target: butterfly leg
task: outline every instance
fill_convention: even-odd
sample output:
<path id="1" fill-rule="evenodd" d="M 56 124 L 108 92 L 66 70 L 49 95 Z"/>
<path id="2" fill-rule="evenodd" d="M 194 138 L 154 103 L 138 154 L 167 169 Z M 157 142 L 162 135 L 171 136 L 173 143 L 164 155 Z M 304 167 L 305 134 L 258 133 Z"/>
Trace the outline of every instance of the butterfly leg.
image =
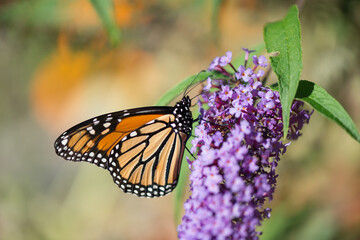
<path id="1" fill-rule="evenodd" d="M 189 149 L 185 146 L 186 149 L 195 160 L 197 158 L 191 153 Z"/>

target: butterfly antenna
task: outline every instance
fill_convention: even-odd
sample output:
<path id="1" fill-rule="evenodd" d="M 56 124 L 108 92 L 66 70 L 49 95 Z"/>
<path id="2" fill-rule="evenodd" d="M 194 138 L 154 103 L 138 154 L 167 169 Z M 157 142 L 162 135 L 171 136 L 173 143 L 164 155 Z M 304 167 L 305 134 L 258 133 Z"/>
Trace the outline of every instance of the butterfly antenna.
<path id="1" fill-rule="evenodd" d="M 196 95 L 189 100 L 193 101 L 192 100 L 200 95 L 201 95 L 201 93 Z"/>
<path id="2" fill-rule="evenodd" d="M 194 86 L 190 89 L 189 90 L 188 92 L 192 91 L 192 90 L 205 81 L 207 79 L 205 79 L 201 81 Z M 192 100 L 202 94 L 200 93 L 196 95 L 189 100 Z M 209 76 L 210 78 L 214 76 L 212 75 Z"/>
<path id="3" fill-rule="evenodd" d="M 204 80 L 199 82 L 191 88 L 190 88 L 188 92 L 192 91 L 192 90 L 201 84 L 206 80 L 204 78 Z"/>
<path id="4" fill-rule="evenodd" d="M 186 95 L 187 95 L 188 91 L 189 88 L 198 77 L 201 73 L 205 72 L 207 70 L 203 70 L 199 72 L 192 81 L 187 87 L 184 92 L 183 97 Z M 191 88 L 189 91 L 192 90 Z"/>

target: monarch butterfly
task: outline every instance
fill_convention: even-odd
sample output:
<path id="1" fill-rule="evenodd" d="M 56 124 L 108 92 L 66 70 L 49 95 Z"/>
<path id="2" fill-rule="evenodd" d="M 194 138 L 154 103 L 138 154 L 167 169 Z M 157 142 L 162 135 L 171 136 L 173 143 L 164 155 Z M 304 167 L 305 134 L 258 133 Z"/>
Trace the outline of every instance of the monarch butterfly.
<path id="1" fill-rule="evenodd" d="M 56 153 L 67 161 L 86 161 L 108 170 L 112 176 L 115 183 L 126 193 L 130 193 L 142 197 L 156 197 L 163 196 L 171 192 L 177 185 L 185 145 L 191 133 L 193 120 L 190 109 L 191 99 L 186 95 L 172 107 L 144 107 L 120 111 L 102 115 L 83 122 L 71 128 L 58 137 L 54 145 Z"/>

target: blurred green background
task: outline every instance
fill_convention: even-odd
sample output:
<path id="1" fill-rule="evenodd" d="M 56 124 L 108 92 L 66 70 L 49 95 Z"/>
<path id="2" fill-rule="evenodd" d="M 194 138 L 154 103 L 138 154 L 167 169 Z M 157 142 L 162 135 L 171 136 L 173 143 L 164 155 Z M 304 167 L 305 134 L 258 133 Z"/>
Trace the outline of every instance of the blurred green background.
<path id="1" fill-rule="evenodd" d="M 86 163 L 78 164 L 62 160 L 54 153 L 53 142 L 60 133 L 78 122 L 97 115 L 122 109 L 153 104 L 165 91 L 186 77 L 206 68 L 213 58 L 230 50 L 237 56 L 243 47 L 251 47 L 262 43 L 263 26 L 267 22 L 282 18 L 293 1 L 239 0 L 179 0 L 175 1 L 153 0 L 149 1 L 115 0 L 110 5 L 109 21 L 100 19 L 94 7 L 100 1 L 78 0 L 1 0 L 0 5 L 0 223 L 0 239 L 177 239 L 173 213 L 173 194 L 157 199 L 141 199 L 121 192 L 106 171 Z M 314 112 L 309 126 L 305 127 L 303 137 L 291 144 L 279 165 L 278 185 L 274 200 L 268 205 L 273 208 L 272 218 L 264 222 L 262 239 L 360 239 L 360 145 L 334 123 Z M 359 128 L 360 122 L 360 1 L 317 0 L 313 1 L 300 1 L 304 68 L 302 78 L 316 82 L 341 102 Z"/>

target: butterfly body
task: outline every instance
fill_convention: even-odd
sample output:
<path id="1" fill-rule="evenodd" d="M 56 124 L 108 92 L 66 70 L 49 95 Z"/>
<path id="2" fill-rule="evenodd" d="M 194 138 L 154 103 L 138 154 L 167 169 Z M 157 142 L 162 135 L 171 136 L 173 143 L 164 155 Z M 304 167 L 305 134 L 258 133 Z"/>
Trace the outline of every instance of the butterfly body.
<path id="1" fill-rule="evenodd" d="M 57 154 L 67 160 L 74 161 L 84 161 L 92 163 L 108 170 L 112 176 L 114 181 L 124 192 L 134 194 L 141 197 L 158 197 L 168 194 L 176 187 L 185 146 L 191 132 L 193 120 L 190 109 L 191 101 L 187 95 L 182 100 L 176 103 L 174 107 L 148 107 L 132 109 L 102 115 L 78 124 L 62 134 L 55 142 L 55 150 Z"/>

